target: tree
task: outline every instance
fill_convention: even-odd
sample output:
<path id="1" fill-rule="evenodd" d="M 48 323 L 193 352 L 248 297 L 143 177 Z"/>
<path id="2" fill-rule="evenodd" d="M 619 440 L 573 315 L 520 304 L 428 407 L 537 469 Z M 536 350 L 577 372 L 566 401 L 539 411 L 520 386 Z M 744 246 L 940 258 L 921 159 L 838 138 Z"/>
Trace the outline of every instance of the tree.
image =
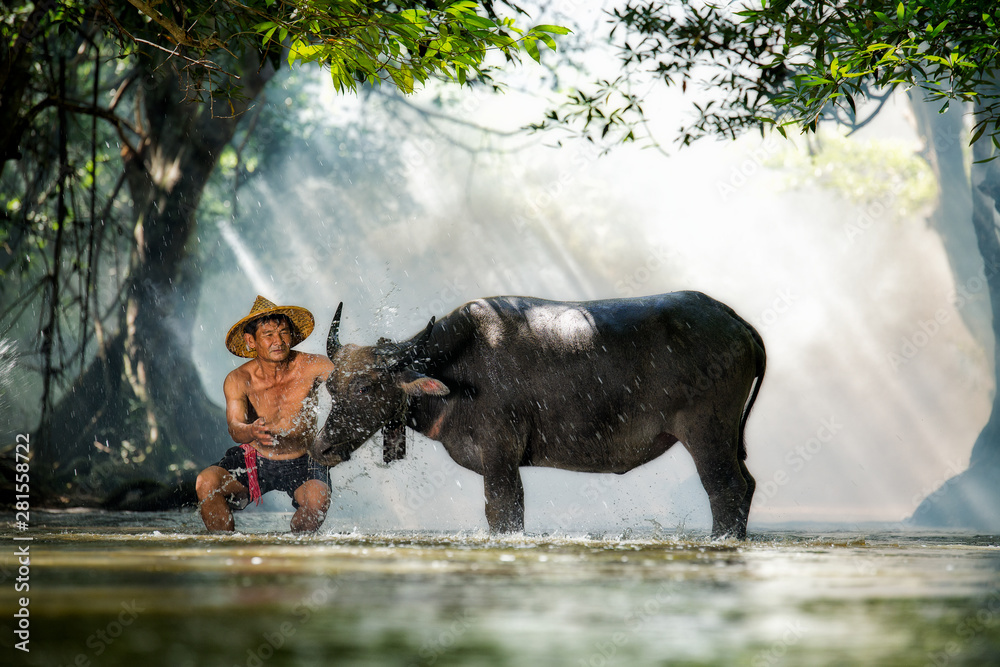
<path id="1" fill-rule="evenodd" d="M 515 64 L 523 51 L 539 61 L 539 43 L 555 49 L 553 34 L 566 34 L 566 28 L 543 24 L 523 31 L 512 18 L 497 16 L 493 1 L 421 2 L 371 2 L 347 0 L 313 3 L 300 0 L 259 0 L 247 3 L 203 0 L 178 5 L 132 0 L 116 3 L 105 0 L 76 0 L 69 2 L 22 3 L 14 7 L 3 23 L 1 86 L 5 93 L 0 119 L 8 121 L 0 132 L 0 170 L 6 161 L 18 155 L 18 146 L 28 121 L 44 109 L 61 102 L 51 96 L 23 114 L 33 55 L 38 49 L 37 41 L 57 25 L 67 29 L 87 25 L 115 41 L 123 57 L 156 53 L 180 69 L 189 91 L 209 100 L 227 100 L 224 88 L 240 76 L 230 66 L 234 54 L 253 52 L 269 57 L 275 66 L 286 47 L 288 64 L 316 62 L 328 69 L 338 89 L 356 91 L 359 84 L 377 85 L 386 80 L 405 93 L 434 76 L 455 81 L 491 81 L 487 56 L 494 51 Z"/>
<path id="2" fill-rule="evenodd" d="M 1000 63 L 1000 9 L 992 2 L 962 2 L 782 0 L 715 4 L 686 0 L 675 2 L 631 1 L 612 13 L 612 36 L 622 64 L 621 76 L 597 83 L 590 92 L 577 90 L 538 127 L 570 128 L 592 141 L 633 141 L 643 120 L 642 99 L 633 92 L 634 83 L 652 78 L 694 96 L 695 119 L 678 133 L 682 146 L 708 134 L 733 138 L 749 130 L 815 132 L 823 120 L 861 126 L 871 118 L 861 116 L 861 100 L 884 101 L 894 89 L 909 90 L 927 147 L 925 155 L 938 176 L 943 198 L 933 222 L 942 234 L 956 278 L 975 272 L 967 249 L 972 241 L 986 279 L 991 318 L 986 346 L 993 348 L 995 385 L 1000 388 L 1000 243 L 997 226 L 1000 197 L 1000 107 L 996 77 Z M 969 469 L 919 506 L 913 519 L 930 523 L 996 527 L 1000 492 L 992 480 L 1000 471 L 1000 393 L 996 391 L 991 416 L 973 447 Z M 973 156 L 971 184 L 965 181 L 965 166 L 956 139 L 962 131 L 962 120 L 948 108 L 971 109 Z M 956 229 L 952 221 L 957 214 L 973 224 Z"/>
<path id="3" fill-rule="evenodd" d="M 489 80 L 491 52 L 516 63 L 524 52 L 537 59 L 539 43 L 553 47 L 554 25 L 522 30 L 510 19 L 499 17 L 492 3 L 396 3 L 287 1 L 160 3 L 83 0 L 19 4 L 0 22 L 0 216 L 0 269 L 4 274 L 0 315 L 5 336 L 13 329 L 37 343 L 19 358 L 39 371 L 40 423 L 32 439 L 40 473 L 51 470 L 52 494 L 106 500 L 116 483 L 181 482 L 185 459 L 192 469 L 206 463 L 226 436 L 221 410 L 206 396 L 190 353 L 191 327 L 199 296 L 200 275 L 195 266 L 199 209 L 218 161 L 237 136 L 251 134 L 262 94 L 280 64 L 317 62 L 327 67 L 341 91 L 385 83 L 406 92 L 433 76 L 465 83 Z M 24 318 L 31 312 L 39 314 L 34 324 Z"/>

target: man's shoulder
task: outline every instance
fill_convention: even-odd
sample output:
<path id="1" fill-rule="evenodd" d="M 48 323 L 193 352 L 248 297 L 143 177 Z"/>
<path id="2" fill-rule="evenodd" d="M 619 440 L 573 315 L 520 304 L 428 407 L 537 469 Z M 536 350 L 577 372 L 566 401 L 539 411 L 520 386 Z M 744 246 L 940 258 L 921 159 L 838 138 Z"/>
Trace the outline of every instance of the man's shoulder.
<path id="1" fill-rule="evenodd" d="M 327 356 L 303 352 L 297 352 L 299 363 L 304 372 L 313 375 L 319 375 L 327 373 L 334 368 L 333 364 Z"/>
<path id="2" fill-rule="evenodd" d="M 230 372 L 226 377 L 225 382 L 227 385 L 233 383 L 245 383 L 251 381 L 251 371 L 250 367 L 254 360 L 250 360 Z"/>

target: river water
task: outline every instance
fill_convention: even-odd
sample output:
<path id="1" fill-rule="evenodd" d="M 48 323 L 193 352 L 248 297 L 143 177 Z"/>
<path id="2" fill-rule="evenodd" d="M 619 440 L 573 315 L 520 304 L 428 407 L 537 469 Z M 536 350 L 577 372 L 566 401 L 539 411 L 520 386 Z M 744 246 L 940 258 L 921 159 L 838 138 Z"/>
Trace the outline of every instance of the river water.
<path id="1" fill-rule="evenodd" d="M 705 534 L 533 535 L 499 538 L 480 533 L 319 534 L 301 537 L 286 534 L 288 513 L 259 513 L 243 517 L 240 534 L 206 535 L 194 511 L 166 513 L 35 512 L 25 541 L 13 541 L 12 515 L 4 518 L 1 647 L 12 665 L 256 666 L 315 665 L 858 665 L 1000 665 L 1000 538 L 965 534 L 929 534 L 885 529 L 753 530 L 749 541 L 711 541 Z M 28 597 L 30 652 L 14 649 L 21 597 Z M 30 571 L 19 570 L 16 550 L 28 546 Z M 29 592 L 16 592 L 18 578 L 30 584 Z"/>

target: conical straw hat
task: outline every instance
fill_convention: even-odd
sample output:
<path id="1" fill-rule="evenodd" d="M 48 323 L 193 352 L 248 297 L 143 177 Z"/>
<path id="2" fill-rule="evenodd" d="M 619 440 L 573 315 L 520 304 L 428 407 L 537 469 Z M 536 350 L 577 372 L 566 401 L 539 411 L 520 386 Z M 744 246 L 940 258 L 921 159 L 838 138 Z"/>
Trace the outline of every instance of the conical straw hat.
<path id="1" fill-rule="evenodd" d="M 297 306 L 279 306 L 259 295 L 258 295 L 248 315 L 237 322 L 229 331 L 225 340 L 226 346 L 234 355 L 247 358 L 253 358 L 257 357 L 256 350 L 247 349 L 244 338 L 244 326 L 250 321 L 267 315 L 282 314 L 288 316 L 293 325 L 291 345 L 293 347 L 308 337 L 314 328 L 314 316 L 307 310 Z"/>

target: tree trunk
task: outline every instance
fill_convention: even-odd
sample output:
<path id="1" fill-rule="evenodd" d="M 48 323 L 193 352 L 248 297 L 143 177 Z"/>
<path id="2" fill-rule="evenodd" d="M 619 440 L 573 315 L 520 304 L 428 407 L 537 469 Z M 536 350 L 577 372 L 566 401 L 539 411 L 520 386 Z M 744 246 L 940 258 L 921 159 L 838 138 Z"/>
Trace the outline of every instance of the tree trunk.
<path id="1" fill-rule="evenodd" d="M 968 134 L 965 127 L 965 116 L 970 110 L 969 105 L 953 102 L 946 113 L 940 113 L 940 102 L 927 102 L 922 93 L 910 91 L 909 97 L 918 132 L 924 143 L 924 148 L 921 154 L 935 174 L 939 189 L 937 204 L 929 219 L 931 226 L 939 234 L 946 253 L 957 291 L 962 289 L 963 303 L 959 313 L 970 332 L 991 360 L 994 336 L 988 294 L 982 289 L 983 261 L 974 228 L 969 223 L 972 217 L 972 194 L 965 151 Z"/>
<path id="2" fill-rule="evenodd" d="M 201 275 L 193 264 L 197 206 L 220 155 L 235 133 L 240 118 L 275 72 L 251 54 L 242 62 L 240 88 L 229 92 L 225 116 L 214 115 L 209 105 L 185 98 L 180 73 L 168 63 L 152 62 L 143 95 L 145 136 L 135 152 L 122 153 L 134 208 L 134 244 L 124 296 L 120 331 L 108 340 L 93 362 L 53 409 L 51 420 L 40 429 L 35 447 L 41 468 L 52 469 L 60 495 L 81 498 L 107 498 L 120 484 L 133 485 L 141 478 L 176 482 L 188 480 L 229 442 L 223 410 L 207 397 L 191 356 L 193 320 L 199 298 Z"/>
<path id="3" fill-rule="evenodd" d="M 911 519 L 916 525 L 959 527 L 992 532 L 1000 529 L 1000 486 L 996 482 L 1000 469 L 1000 392 L 994 391 L 992 411 L 972 450 L 969 468 L 946 483 L 920 504 Z M 994 377 L 1000 381 L 1000 356 L 996 353 L 1000 339 L 1000 239 L 997 232 L 997 214 L 1000 210 L 1000 165 L 995 161 L 985 162 L 996 155 L 991 138 L 984 135 L 973 146 L 972 191 L 972 224 L 985 273 L 985 280 L 991 312 L 992 337 L 991 341 Z M 984 111 L 977 102 L 975 117 L 979 118 Z"/>
<path id="4" fill-rule="evenodd" d="M 984 264 L 985 275 L 992 312 L 992 322 L 994 334 L 994 378 L 1000 381 L 1000 355 L 996 355 L 997 343 L 1000 338 L 1000 240 L 997 233 L 996 215 L 1000 208 L 1000 166 L 996 161 L 982 162 L 997 156 L 990 137 L 982 137 L 973 147 L 974 161 L 980 163 L 973 166 L 973 225 Z M 990 418 L 973 447 L 969 467 L 981 464 L 997 466 L 1000 462 L 1000 393 L 996 389 L 1000 384 L 995 383 L 993 404 Z M 977 105 L 977 116 L 981 115 Z"/>
<path id="5" fill-rule="evenodd" d="M 5 36 L 0 41 L 0 90 L 4 91 L 0 104 L 0 174 L 8 161 L 19 158 L 20 152 L 18 148 L 30 120 L 22 114 L 29 94 L 31 78 L 30 70 L 34 63 L 31 47 L 36 41 L 45 23 L 46 14 L 58 5 L 52 0 L 35 3 L 30 14 L 20 27 L 16 40 L 11 44 Z"/>

